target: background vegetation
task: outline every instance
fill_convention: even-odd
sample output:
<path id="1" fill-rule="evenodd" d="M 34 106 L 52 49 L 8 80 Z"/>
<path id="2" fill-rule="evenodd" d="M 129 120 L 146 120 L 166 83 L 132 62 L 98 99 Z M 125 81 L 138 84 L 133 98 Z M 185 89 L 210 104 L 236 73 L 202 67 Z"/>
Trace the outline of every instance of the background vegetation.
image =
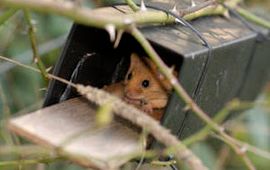
<path id="1" fill-rule="evenodd" d="M 11 134 L 6 130 L 5 125 L 6 120 L 14 114 L 23 114 L 41 107 L 45 92 L 46 84 L 40 75 L 25 69 L 20 68 L 5 62 L 0 61 L 0 140 L 0 161 L 15 160 L 22 158 L 14 155 L 1 154 L 1 147 L 5 145 L 19 145 L 27 142 Z M 41 56 L 47 68 L 52 67 L 56 61 L 60 53 L 72 23 L 71 21 L 54 15 L 47 15 L 32 13 L 36 28 L 37 40 Z M 251 144 L 263 149 L 270 151 L 270 107 L 263 107 L 258 104 L 253 108 L 240 115 L 227 124 L 233 135 L 242 140 L 247 141 Z M 19 11 L 6 22 L 0 26 L 0 53 L 1 55 L 13 58 L 26 64 L 32 64 L 32 52 L 29 37 L 27 33 L 28 27 L 21 11 Z M 227 169 L 238 170 L 245 169 L 227 146 L 221 144 L 214 139 L 194 144 L 192 148 L 210 169 Z M 75 170 L 82 168 L 67 161 L 57 161 L 47 164 L 38 164 L 30 166 L 3 166 L 3 169 L 39 169 L 54 170 L 58 169 Z M 247 0 L 247 4 L 251 10 L 263 17 L 270 18 L 270 0 Z M 270 167 L 270 161 L 253 155 L 250 155 L 257 168 L 261 170 L 268 170 Z M 267 100 L 270 101 L 270 86 L 267 86 L 257 100 L 263 101 Z M 0 8 L 0 16 L 8 9 Z M 96 3 L 88 3 L 92 7 Z M 0 163 L 0 170 L 2 168 Z"/>

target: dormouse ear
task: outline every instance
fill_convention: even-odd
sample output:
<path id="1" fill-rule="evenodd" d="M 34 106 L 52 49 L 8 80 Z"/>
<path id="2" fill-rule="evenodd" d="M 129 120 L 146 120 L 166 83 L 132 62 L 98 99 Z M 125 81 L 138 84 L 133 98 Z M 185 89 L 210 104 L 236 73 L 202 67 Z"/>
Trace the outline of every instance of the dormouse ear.
<path id="1" fill-rule="evenodd" d="M 139 54 L 133 53 L 132 53 L 130 57 L 130 68 L 132 68 L 137 65 L 138 65 L 139 62 L 140 64 L 140 59 L 138 55 Z"/>
<path id="2" fill-rule="evenodd" d="M 170 66 L 172 67 L 170 68 L 173 75 L 177 78 L 178 77 L 178 73 L 175 69 L 175 65 L 172 65 L 174 66 Z"/>
<path id="3" fill-rule="evenodd" d="M 136 53 L 132 53 L 130 57 L 130 65 L 127 73 L 125 77 L 125 80 L 127 80 L 128 76 L 136 66 L 137 65 L 138 65 L 140 61 L 138 60 L 140 60 L 138 55 Z"/>
<path id="4" fill-rule="evenodd" d="M 178 73 L 175 69 L 175 66 L 174 65 L 169 68 L 171 73 L 177 78 L 178 78 Z M 164 75 L 162 73 L 161 74 L 159 70 L 159 75 L 160 79 L 165 79 Z"/>
<path id="5" fill-rule="evenodd" d="M 158 78 L 161 80 L 164 87 L 167 91 L 170 91 L 172 89 L 172 85 L 170 83 L 160 71 L 158 71 Z M 176 70 L 175 71 L 175 66 L 172 66 L 170 69 L 172 74 L 177 78 L 178 78 L 178 74 Z"/>
<path id="6" fill-rule="evenodd" d="M 147 64 L 151 69 L 155 71 L 156 69 L 157 71 L 157 66 L 154 64 L 152 60 L 147 57 L 144 57 L 144 59 Z"/>
<path id="7" fill-rule="evenodd" d="M 153 63 L 153 61 L 146 57 L 145 56 L 145 60 L 148 65 L 148 67 L 149 65 L 151 69 L 157 73 L 158 73 L 157 75 L 160 80 L 164 80 L 165 78 L 162 73 L 161 74 L 157 66 L 155 66 L 157 65 Z M 178 77 L 178 74 L 176 70 L 175 71 L 175 66 L 173 66 L 175 65 L 171 66 L 170 71 L 171 69 L 172 74 L 176 77 Z"/>

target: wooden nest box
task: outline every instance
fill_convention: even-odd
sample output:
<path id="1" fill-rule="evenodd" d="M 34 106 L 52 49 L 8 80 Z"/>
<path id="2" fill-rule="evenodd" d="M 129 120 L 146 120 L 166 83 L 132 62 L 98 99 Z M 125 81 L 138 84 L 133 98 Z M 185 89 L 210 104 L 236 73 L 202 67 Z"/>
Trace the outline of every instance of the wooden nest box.
<path id="1" fill-rule="evenodd" d="M 140 29 L 165 62 L 170 65 L 175 65 L 179 74 L 179 80 L 187 91 L 198 104 L 208 113 L 212 116 L 220 110 L 226 103 L 235 98 L 243 100 L 254 100 L 268 79 L 270 56 L 270 41 L 266 39 L 258 41 L 257 36 L 258 34 L 245 26 L 238 18 L 232 17 L 229 20 L 222 17 L 203 17 L 192 22 L 192 24 L 203 36 L 212 47 L 211 53 L 209 56 L 209 48 L 203 46 L 201 40 L 188 28 L 184 27 L 180 24 L 164 26 L 147 26 Z M 144 52 L 138 43 L 128 34 L 124 34 L 118 47 L 114 48 L 108 33 L 104 30 L 77 24 L 74 24 L 71 30 L 62 53 L 54 69 L 54 75 L 70 80 L 74 71 L 78 64 L 86 54 L 93 54 L 83 64 L 76 77 L 76 83 L 95 86 L 100 88 L 113 81 L 122 80 L 129 66 L 129 57 L 131 53 L 135 51 L 140 54 L 144 54 Z M 183 138 L 193 133 L 202 127 L 203 123 L 190 111 L 184 111 L 185 104 L 174 94 L 172 94 L 161 122 L 166 127 L 171 129 L 172 133 Z M 59 103 L 60 99 L 66 88 L 65 84 L 52 80 L 50 83 L 44 106 L 46 107 Z M 15 118 L 11 123 L 13 129 L 21 128 L 19 121 L 24 122 L 19 118 Z M 122 5 L 114 8 L 107 8 L 120 15 L 122 10 L 127 10 Z M 266 30 L 258 28 L 263 35 L 267 37 L 270 33 Z M 77 96 L 76 92 L 72 91 L 67 98 L 71 98 Z M 95 109 L 90 106 L 91 111 Z M 76 112 L 76 109 L 71 111 Z M 68 105 L 62 105 L 68 107 Z"/>
<path id="2" fill-rule="evenodd" d="M 195 34 L 191 32 L 189 28 L 184 27 L 180 24 L 165 26 L 150 26 L 141 28 L 141 30 L 165 62 L 170 65 L 175 64 L 179 70 L 179 79 L 187 91 L 200 106 L 208 113 L 212 116 L 224 106 L 228 102 L 234 98 L 238 98 L 242 100 L 254 100 L 267 80 L 270 59 L 269 55 L 270 51 L 270 41 L 257 41 L 257 33 L 249 29 L 238 19 L 233 17 L 228 20 L 221 17 L 208 17 L 195 20 L 192 24 L 204 37 L 212 47 L 211 55 L 208 55 L 209 48 L 205 47 Z M 130 35 L 126 34 L 122 38 L 118 47 L 114 49 L 108 33 L 105 30 L 74 24 L 71 30 L 62 54 L 55 67 L 54 74 L 61 77 L 69 80 L 76 66 L 84 55 L 96 53 L 86 61 L 79 75 L 77 82 L 98 87 L 102 87 L 106 84 L 110 84 L 112 80 L 117 80 L 122 79 L 128 69 L 129 61 L 125 61 L 119 64 L 122 58 L 128 58 L 133 51 L 143 52 L 140 46 Z M 192 113 L 183 111 L 184 104 L 179 99 L 176 95 L 172 95 L 165 115 L 162 120 L 162 124 L 171 129 L 173 133 L 181 137 L 185 136 L 192 133 L 199 128 L 203 124 Z M 44 106 L 48 106 L 57 103 L 64 90 L 66 85 L 53 80 L 50 84 Z M 262 34 L 266 36 L 269 33 L 262 29 Z M 120 74 L 115 74 L 116 68 Z"/>

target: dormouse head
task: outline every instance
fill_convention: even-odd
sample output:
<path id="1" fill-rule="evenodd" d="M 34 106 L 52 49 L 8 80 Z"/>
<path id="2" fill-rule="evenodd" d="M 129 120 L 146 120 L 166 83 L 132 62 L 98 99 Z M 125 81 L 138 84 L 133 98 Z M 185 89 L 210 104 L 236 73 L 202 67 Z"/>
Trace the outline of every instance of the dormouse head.
<path id="1" fill-rule="evenodd" d="M 125 92 L 126 96 L 135 99 L 149 98 L 157 96 L 167 96 L 172 87 L 171 86 L 169 82 L 165 78 L 158 70 L 157 66 L 149 59 L 145 57 L 139 57 L 136 53 L 132 53 L 130 60 L 130 66 L 128 71 L 124 82 L 125 86 Z"/>

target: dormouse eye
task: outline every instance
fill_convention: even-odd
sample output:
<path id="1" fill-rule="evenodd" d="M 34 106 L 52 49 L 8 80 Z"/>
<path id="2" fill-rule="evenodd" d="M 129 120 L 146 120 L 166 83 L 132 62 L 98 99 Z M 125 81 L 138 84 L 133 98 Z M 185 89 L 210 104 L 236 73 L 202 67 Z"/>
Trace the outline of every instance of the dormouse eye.
<path id="1" fill-rule="evenodd" d="M 129 81 L 132 77 L 132 73 L 129 73 L 127 77 L 127 78 Z"/>
<path id="2" fill-rule="evenodd" d="M 143 80 L 141 85 L 143 85 L 141 86 L 145 88 L 149 87 L 150 82 L 148 81 L 150 80 Z"/>

